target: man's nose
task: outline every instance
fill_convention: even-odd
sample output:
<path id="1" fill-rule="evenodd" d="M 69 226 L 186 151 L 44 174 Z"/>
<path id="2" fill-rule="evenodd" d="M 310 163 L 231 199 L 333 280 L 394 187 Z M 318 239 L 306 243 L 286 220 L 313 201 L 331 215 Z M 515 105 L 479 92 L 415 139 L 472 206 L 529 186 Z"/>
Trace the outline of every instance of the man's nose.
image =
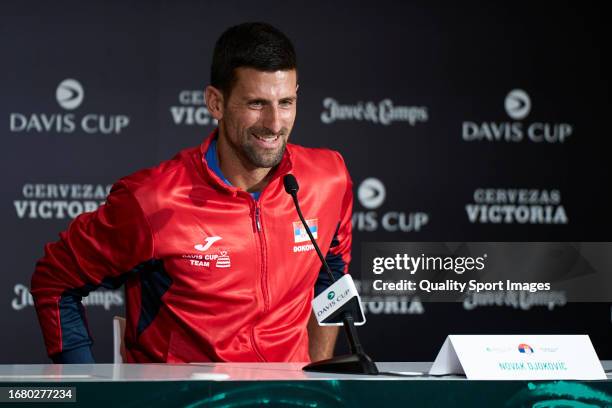
<path id="1" fill-rule="evenodd" d="M 263 126 L 268 129 L 275 134 L 281 133 L 282 126 L 279 109 L 279 107 L 271 104 L 267 106 L 264 110 L 263 121 Z"/>

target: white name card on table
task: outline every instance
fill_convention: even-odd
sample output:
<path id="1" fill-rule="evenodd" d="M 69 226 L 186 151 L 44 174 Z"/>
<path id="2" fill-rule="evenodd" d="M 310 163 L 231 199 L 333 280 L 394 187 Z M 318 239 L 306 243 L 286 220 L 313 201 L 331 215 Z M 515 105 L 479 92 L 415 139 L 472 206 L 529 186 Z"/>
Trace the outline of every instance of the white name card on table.
<path id="1" fill-rule="evenodd" d="M 430 375 L 465 374 L 468 379 L 481 380 L 559 380 L 563 379 L 586 380 L 605 380 L 606 376 L 588 335 L 448 335 L 429 372 Z"/>

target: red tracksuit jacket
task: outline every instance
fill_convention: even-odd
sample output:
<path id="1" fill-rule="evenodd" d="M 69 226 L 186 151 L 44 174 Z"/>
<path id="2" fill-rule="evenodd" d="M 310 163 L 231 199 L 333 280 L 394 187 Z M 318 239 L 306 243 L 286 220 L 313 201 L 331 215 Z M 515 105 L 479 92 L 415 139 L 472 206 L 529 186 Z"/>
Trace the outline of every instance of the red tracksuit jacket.
<path id="1" fill-rule="evenodd" d="M 105 203 L 96 211 L 82 214 L 73 221 L 57 242 L 46 245 L 44 257 L 37 263 L 31 282 L 31 289 L 49 356 L 92 344 L 80 298 L 100 286 L 114 288 L 126 284 L 126 349 L 128 362 L 265 361 L 309 362 L 307 324 L 311 311 L 310 303 L 321 265 L 299 220 L 291 198 L 284 190 L 282 179 L 287 172 L 294 174 L 300 185 L 298 196 L 305 217 L 331 267 L 337 272 L 346 273 L 350 259 L 351 235 L 352 184 L 342 158 L 337 152 L 288 144 L 284 157 L 257 201 L 248 193 L 227 185 L 208 167 L 205 154 L 215 131 L 200 146 L 184 150 L 172 159 L 119 180 L 113 187 Z"/>

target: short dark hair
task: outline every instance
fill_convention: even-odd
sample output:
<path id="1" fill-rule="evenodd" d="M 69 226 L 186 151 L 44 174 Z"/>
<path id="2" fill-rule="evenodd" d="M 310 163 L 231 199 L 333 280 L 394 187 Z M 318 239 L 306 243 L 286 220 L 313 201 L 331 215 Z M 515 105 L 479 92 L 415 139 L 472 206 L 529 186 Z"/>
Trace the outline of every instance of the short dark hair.
<path id="1" fill-rule="evenodd" d="M 269 24 L 260 22 L 247 22 L 228 28 L 217 40 L 214 51 L 211 68 L 211 84 L 228 96 L 235 81 L 235 69 L 241 67 L 248 67 L 267 72 L 272 72 L 280 70 L 286 70 L 297 69 L 297 64 L 295 50 L 289 38 L 278 29 Z"/>

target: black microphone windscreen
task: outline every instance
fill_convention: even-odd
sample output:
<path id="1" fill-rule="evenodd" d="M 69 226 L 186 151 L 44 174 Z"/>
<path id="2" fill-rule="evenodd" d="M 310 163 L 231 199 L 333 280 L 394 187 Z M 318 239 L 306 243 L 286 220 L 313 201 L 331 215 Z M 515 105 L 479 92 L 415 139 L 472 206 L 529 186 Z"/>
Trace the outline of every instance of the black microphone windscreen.
<path id="1" fill-rule="evenodd" d="M 297 193 L 298 189 L 299 191 L 299 186 L 297 181 L 293 174 L 286 174 L 283 179 L 284 187 L 287 193 L 292 195 Z"/>

